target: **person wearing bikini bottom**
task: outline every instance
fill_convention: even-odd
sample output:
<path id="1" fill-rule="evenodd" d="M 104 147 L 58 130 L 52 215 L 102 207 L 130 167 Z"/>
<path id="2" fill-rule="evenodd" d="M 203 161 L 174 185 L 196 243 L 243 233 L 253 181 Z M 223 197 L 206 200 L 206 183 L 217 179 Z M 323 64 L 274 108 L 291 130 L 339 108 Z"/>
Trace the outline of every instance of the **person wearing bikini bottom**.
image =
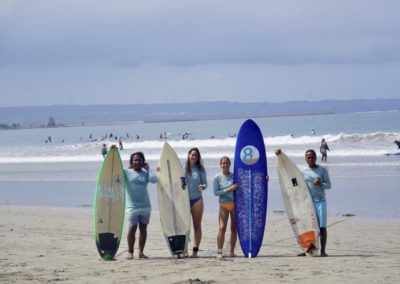
<path id="1" fill-rule="evenodd" d="M 230 172 L 231 161 L 227 156 L 223 156 L 220 160 L 221 173 L 215 175 L 213 184 L 214 194 L 219 197 L 219 201 L 220 205 L 219 210 L 219 229 L 217 239 L 217 258 L 222 259 L 223 257 L 223 248 L 226 230 L 229 217 L 231 217 L 231 228 L 230 251 L 230 256 L 232 257 L 236 256 L 234 252 L 235 247 L 237 239 L 237 232 L 235 216 L 234 197 L 233 192 L 239 188 L 239 185 L 233 183 L 233 173 Z"/>

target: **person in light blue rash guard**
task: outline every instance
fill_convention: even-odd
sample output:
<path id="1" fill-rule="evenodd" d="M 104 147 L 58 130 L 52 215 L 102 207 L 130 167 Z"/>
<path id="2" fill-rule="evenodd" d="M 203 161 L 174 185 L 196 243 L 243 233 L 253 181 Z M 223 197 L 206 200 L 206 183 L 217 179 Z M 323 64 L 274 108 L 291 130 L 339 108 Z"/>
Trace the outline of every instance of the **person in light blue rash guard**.
<path id="1" fill-rule="evenodd" d="M 129 169 L 125 169 L 126 187 L 126 215 L 129 221 L 129 226 L 127 238 L 128 244 L 128 255 L 127 259 L 133 259 L 133 252 L 136 235 L 137 226 L 139 225 L 139 258 L 147 258 L 147 256 L 143 253 L 147 237 L 147 226 L 150 220 L 151 208 L 150 200 L 147 188 L 148 183 L 157 183 L 157 176 L 153 174 L 148 165 L 142 152 L 136 152 L 131 155 Z"/>
<path id="2" fill-rule="evenodd" d="M 327 170 L 323 167 L 316 164 L 317 155 L 315 151 L 310 149 L 305 152 L 305 159 L 307 163 L 308 167 L 304 168 L 302 171 L 303 176 L 311 194 L 316 212 L 320 229 L 320 236 L 321 250 L 320 255 L 324 257 L 328 256 L 325 251 L 326 247 L 327 237 L 327 208 L 325 194 L 325 189 L 331 189 L 331 183 L 329 175 Z"/>
<path id="3" fill-rule="evenodd" d="M 194 231 L 193 250 L 191 257 L 197 257 L 197 255 L 202 236 L 202 230 L 201 225 L 204 206 L 202 195 L 202 191 L 206 189 L 207 185 L 207 178 L 206 173 L 201 156 L 200 152 L 198 148 L 193 148 L 189 150 L 185 168 L 186 179 L 189 193 L 191 212 Z"/>
<path id="4" fill-rule="evenodd" d="M 222 259 L 223 257 L 223 249 L 225 234 L 229 216 L 231 216 L 231 228 L 230 251 L 230 257 L 236 257 L 234 251 L 237 239 L 237 231 L 235 218 L 234 197 L 233 192 L 239 188 L 239 185 L 233 183 L 233 173 L 230 172 L 231 161 L 227 156 L 223 156 L 220 160 L 220 165 L 222 172 L 215 175 L 213 184 L 214 194 L 219 197 L 220 208 L 219 209 L 219 229 L 217 239 L 217 258 Z"/>

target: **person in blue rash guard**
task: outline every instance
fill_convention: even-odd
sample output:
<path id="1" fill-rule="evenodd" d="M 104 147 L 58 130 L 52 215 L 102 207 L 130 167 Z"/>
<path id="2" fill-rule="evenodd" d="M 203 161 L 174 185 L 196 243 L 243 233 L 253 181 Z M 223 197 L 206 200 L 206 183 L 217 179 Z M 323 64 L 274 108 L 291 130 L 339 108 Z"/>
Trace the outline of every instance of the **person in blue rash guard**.
<path id="1" fill-rule="evenodd" d="M 127 259 L 133 259 L 133 253 L 137 227 L 139 226 L 139 258 L 147 258 L 147 256 L 143 253 L 147 237 L 147 226 L 150 220 L 151 208 L 150 200 L 147 188 L 148 183 L 157 183 L 157 176 L 153 174 L 148 165 L 142 152 L 136 152 L 131 155 L 129 165 L 130 163 L 129 169 L 124 169 L 127 187 L 126 188 L 126 215 L 129 222 L 129 226 L 127 238 L 128 244 L 128 255 Z"/>
<path id="2" fill-rule="evenodd" d="M 198 148 L 193 148 L 189 150 L 185 168 L 186 179 L 189 193 L 190 204 L 194 233 L 193 247 L 193 251 L 191 257 L 197 257 L 197 255 L 202 237 L 202 230 L 201 225 L 204 206 L 202 195 L 202 191 L 206 189 L 207 185 L 207 178 L 205 169 L 201 157 L 200 152 Z"/>
<path id="3" fill-rule="evenodd" d="M 231 161 L 227 156 L 223 156 L 220 160 L 220 165 L 222 172 L 215 175 L 213 184 L 214 194 L 219 197 L 219 201 L 220 205 L 219 210 L 219 229 L 217 239 L 217 258 L 222 260 L 223 256 L 223 248 L 225 236 L 226 229 L 229 216 L 231 216 L 231 227 L 230 250 L 230 257 L 236 257 L 234 251 L 237 239 L 237 231 L 235 217 L 234 197 L 233 192 L 239 188 L 239 185 L 233 183 L 233 173 L 230 172 Z"/>
<path id="4" fill-rule="evenodd" d="M 325 190 L 331 188 L 331 183 L 330 178 L 328 172 L 325 168 L 321 166 L 316 164 L 317 155 L 314 150 L 310 149 L 305 152 L 305 159 L 307 163 L 308 167 L 304 168 L 302 171 L 303 176 L 311 194 L 316 212 L 320 229 L 320 237 L 321 249 L 320 256 L 324 257 L 328 256 L 325 251 L 326 247 L 327 239 L 327 207 L 325 195 Z"/>

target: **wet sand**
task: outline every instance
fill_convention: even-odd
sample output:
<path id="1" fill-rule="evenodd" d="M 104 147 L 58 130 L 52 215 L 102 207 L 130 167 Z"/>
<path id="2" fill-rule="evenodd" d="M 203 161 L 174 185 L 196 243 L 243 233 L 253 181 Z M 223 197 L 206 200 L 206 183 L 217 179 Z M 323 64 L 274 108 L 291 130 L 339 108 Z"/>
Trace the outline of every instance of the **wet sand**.
<path id="1" fill-rule="evenodd" d="M 297 257 L 298 248 L 285 215 L 278 215 L 268 219 L 263 244 L 258 257 L 251 259 L 243 258 L 238 244 L 236 248 L 237 258 L 224 257 L 221 261 L 215 258 L 216 250 L 217 214 L 205 214 L 203 224 L 203 238 L 198 259 L 174 259 L 170 257 L 162 232 L 158 214 L 153 212 L 148 231 L 148 239 L 145 250 L 150 259 L 144 260 L 137 259 L 136 251 L 134 260 L 126 260 L 126 229 L 115 261 L 102 261 L 98 255 L 93 236 L 92 208 L 58 208 L 13 206 L 1 205 L 0 210 L 0 283 L 43 283 L 52 282 L 75 283 L 244 283 L 266 283 L 397 283 L 400 276 L 400 243 L 398 239 L 400 232 L 400 219 L 363 219 L 356 217 L 341 217 L 327 220 L 331 225 L 328 230 L 327 258 L 317 257 Z M 228 232 L 226 242 L 230 243 Z M 224 251 L 230 251 L 226 246 Z"/>

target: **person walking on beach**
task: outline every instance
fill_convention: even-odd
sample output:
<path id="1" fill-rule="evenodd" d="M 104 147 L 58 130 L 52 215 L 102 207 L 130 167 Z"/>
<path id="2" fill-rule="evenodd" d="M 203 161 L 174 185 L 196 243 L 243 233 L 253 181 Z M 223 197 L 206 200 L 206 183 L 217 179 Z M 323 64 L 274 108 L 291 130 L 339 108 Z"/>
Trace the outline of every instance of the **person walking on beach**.
<path id="1" fill-rule="evenodd" d="M 104 159 L 107 153 L 107 149 L 106 144 L 103 144 L 102 148 L 101 149 L 101 153 L 103 156 Z"/>
<path id="2" fill-rule="evenodd" d="M 125 178 L 127 182 L 126 193 L 126 217 L 129 221 L 129 227 L 127 236 L 128 248 L 128 255 L 127 259 L 133 259 L 134 246 L 136 237 L 136 232 L 138 225 L 140 230 L 139 239 L 139 249 L 138 258 L 148 258 L 144 253 L 144 249 L 147 237 L 147 226 L 150 220 L 151 208 L 150 200 L 147 188 L 149 182 L 152 183 L 157 183 L 157 178 L 150 169 L 148 164 L 145 160 L 144 154 L 141 152 L 135 152 L 130 156 L 129 168 L 124 170 Z"/>
<path id="3" fill-rule="evenodd" d="M 327 151 L 331 151 L 330 150 L 327 143 L 324 138 L 322 138 L 320 148 L 320 152 L 322 156 L 321 160 L 322 162 L 326 162 L 327 160 Z"/>
<path id="4" fill-rule="evenodd" d="M 305 152 L 305 159 L 308 166 L 302 170 L 303 176 L 311 194 L 314 205 L 316 212 L 317 217 L 320 230 L 320 241 L 321 247 L 320 256 L 324 257 L 329 256 L 326 254 L 327 232 L 327 205 L 325 195 L 325 190 L 331 188 L 331 183 L 330 178 L 328 172 L 325 168 L 321 166 L 316 164 L 317 156 L 315 150 L 310 149 Z"/>
<path id="5" fill-rule="evenodd" d="M 200 152 L 198 148 L 193 148 L 189 150 L 187 159 L 185 167 L 185 171 L 189 194 L 190 203 L 193 226 L 194 230 L 193 251 L 191 257 L 197 257 L 198 252 L 202 237 L 202 230 L 201 225 L 204 206 L 202 195 L 202 191 L 206 189 L 207 185 L 207 178 L 206 173 L 201 156 Z"/>
<path id="6" fill-rule="evenodd" d="M 227 156 L 223 156 L 220 160 L 220 165 L 222 172 L 216 175 L 215 175 L 213 184 L 214 194 L 219 197 L 219 229 L 217 239 L 217 258 L 223 258 L 223 249 L 227 225 L 229 216 L 231 217 L 231 222 L 230 255 L 232 257 L 236 257 L 234 251 L 237 239 L 237 230 L 236 225 L 234 203 L 234 199 L 233 192 L 239 188 L 239 185 L 233 183 L 233 173 L 230 172 L 231 161 Z"/>

